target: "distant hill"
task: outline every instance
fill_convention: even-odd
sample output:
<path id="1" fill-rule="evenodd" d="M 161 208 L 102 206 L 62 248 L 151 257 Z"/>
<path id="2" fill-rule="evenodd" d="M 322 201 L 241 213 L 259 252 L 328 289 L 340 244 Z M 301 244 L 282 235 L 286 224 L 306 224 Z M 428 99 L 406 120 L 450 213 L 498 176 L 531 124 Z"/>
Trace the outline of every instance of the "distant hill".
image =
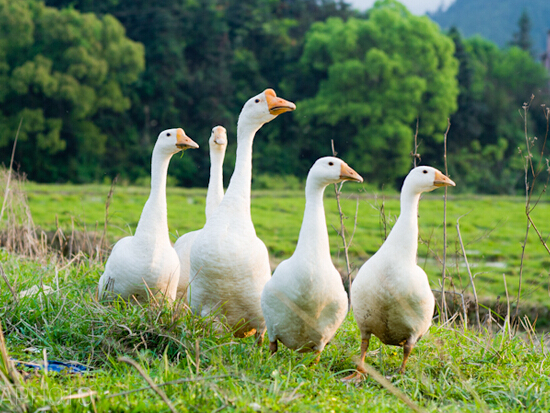
<path id="1" fill-rule="evenodd" d="M 428 13 L 429 17 L 440 25 L 443 30 L 456 26 L 465 37 L 469 37 L 473 35 L 478 34 L 494 42 L 501 47 L 506 46 L 513 38 L 513 34 L 518 31 L 518 21 L 523 11 L 527 10 L 532 26 L 531 37 L 533 41 L 533 50 L 538 56 L 546 50 L 546 41 L 547 33 L 550 28 L 550 0 L 457 0 L 445 11 L 440 10 L 434 13 Z"/>

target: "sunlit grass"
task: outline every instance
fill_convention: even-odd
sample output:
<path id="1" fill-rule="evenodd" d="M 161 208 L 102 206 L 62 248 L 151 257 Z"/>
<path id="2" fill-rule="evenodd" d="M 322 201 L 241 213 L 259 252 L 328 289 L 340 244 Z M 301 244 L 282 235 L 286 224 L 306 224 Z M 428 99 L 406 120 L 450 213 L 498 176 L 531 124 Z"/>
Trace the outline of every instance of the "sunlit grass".
<path id="1" fill-rule="evenodd" d="M 262 411 L 407 412 L 411 410 L 371 378 L 358 385 L 343 384 L 340 379 L 353 370 L 359 349 L 359 331 L 350 313 L 316 365 L 312 354 L 299 354 L 282 347 L 276 355 L 270 357 L 267 343 L 256 347 L 253 338 L 236 339 L 227 331 L 218 332 L 210 320 L 194 317 L 183 306 L 136 306 L 119 302 L 105 307 L 94 300 L 94 291 L 102 266 L 84 261 L 69 265 L 53 260 L 46 265 L 7 255 L 4 250 L 2 257 L 3 267 L 16 296 L 6 288 L 0 289 L 0 314 L 11 356 L 20 361 L 41 363 L 43 359 L 80 362 L 90 367 L 86 374 L 49 373 L 18 367 L 29 373 L 18 393 L 17 407 L 26 406 L 28 411 L 44 409 L 55 412 L 122 411 L 168 412 L 169 408 L 133 367 L 118 360 L 121 355 L 133 359 L 160 388 L 178 411 L 210 412 L 220 410 L 243 412 Z M 547 356 L 549 337 L 519 334 L 509 338 L 507 330 L 475 332 L 453 325 L 434 325 L 413 351 L 405 375 L 393 375 L 401 363 L 402 349 L 383 345 L 373 337 L 366 361 L 384 375 L 389 375 L 392 384 L 403 392 L 420 408 L 429 411 L 470 412 L 489 411 L 547 411 L 550 407 L 550 381 L 546 373 L 550 367 L 550 361 Z M 19 292 L 39 283 L 53 287 L 53 293 L 20 298 Z M 16 406 L 6 398 L 1 398 L 0 410 L 15 411 Z"/>
<path id="2" fill-rule="evenodd" d="M 469 281 L 458 240 L 456 226 L 459 218 L 459 226 L 480 299 L 488 303 L 506 295 L 502 279 L 505 273 L 510 296 L 516 297 L 521 254 L 521 244 L 524 240 L 526 224 L 524 199 L 520 197 L 509 197 L 462 195 L 454 196 L 450 188 L 447 206 L 447 269 L 457 292 L 468 291 Z M 74 226 L 77 230 L 102 231 L 105 217 L 105 202 L 110 188 L 106 185 L 42 185 L 27 183 L 26 189 L 32 214 L 36 224 L 48 230 L 55 230 L 57 224 L 68 234 Z M 399 212 L 398 192 L 379 192 L 360 185 L 346 184 L 342 200 L 342 208 L 347 217 L 346 228 L 349 234 L 353 231 L 357 197 L 359 197 L 357 226 L 350 250 L 352 267 L 359 268 L 382 244 L 385 234 L 380 211 L 382 207 L 386 218 L 386 231 L 390 230 Z M 300 229 L 305 201 L 303 191 L 263 191 L 253 191 L 251 211 L 257 234 L 268 246 L 273 267 L 291 255 L 294 250 Z M 419 216 L 421 243 L 419 247 L 419 263 L 427 272 L 433 287 L 437 289 L 441 278 L 442 241 L 443 191 L 437 190 L 424 196 L 420 203 Z M 173 241 L 186 232 L 200 228 L 204 225 L 205 189 L 167 188 L 170 235 Z M 108 239 L 111 244 L 134 231 L 149 191 L 147 187 L 132 187 L 116 186 L 109 211 Z M 530 230 L 524 263 L 523 297 L 526 303 L 548 306 L 550 257 L 541 244 L 535 232 Z M 332 187 L 326 189 L 325 205 L 332 257 L 339 268 L 345 267 L 341 242 L 335 228 L 339 228 L 339 217 Z M 549 233 L 550 207 L 545 197 L 532 212 L 532 217 L 547 238 Z"/>

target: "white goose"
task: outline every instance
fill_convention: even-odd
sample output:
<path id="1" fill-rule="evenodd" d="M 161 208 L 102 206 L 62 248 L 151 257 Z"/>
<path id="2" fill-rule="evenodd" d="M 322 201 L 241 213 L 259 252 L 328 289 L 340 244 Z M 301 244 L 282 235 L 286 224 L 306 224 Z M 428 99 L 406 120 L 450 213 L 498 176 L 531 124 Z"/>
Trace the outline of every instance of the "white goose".
<path id="1" fill-rule="evenodd" d="M 167 216 L 166 187 L 167 171 L 171 157 L 177 152 L 191 148 L 198 148 L 197 144 L 188 137 L 182 128 L 166 130 L 160 133 L 152 153 L 151 180 L 151 191 L 143 210 L 134 235 L 123 238 L 116 243 L 106 263 L 104 272 L 99 281 L 98 299 L 111 298 L 118 295 L 124 299 L 128 299 L 133 296 L 139 301 L 146 300 L 151 294 L 164 296 L 170 300 L 175 300 L 179 273 L 179 259 L 169 239 Z"/>
<path id="2" fill-rule="evenodd" d="M 228 142 L 226 129 L 222 126 L 216 126 L 212 130 L 209 140 L 210 162 L 211 160 L 210 177 L 207 192 L 205 214 L 207 219 L 219 205 L 224 196 L 223 181 L 223 163 Z M 180 261 L 180 276 L 178 285 L 177 298 L 179 299 L 186 296 L 189 283 L 190 273 L 190 253 L 191 247 L 196 238 L 199 233 L 201 230 L 192 231 L 181 236 L 174 245 Z"/>
<path id="3" fill-rule="evenodd" d="M 387 239 L 381 247 L 360 269 L 351 287 L 351 302 L 355 318 L 361 333 L 361 354 L 357 372 L 345 378 L 344 380 L 360 379 L 365 370 L 363 364 L 372 333 L 387 345 L 403 346 L 403 361 L 398 373 L 403 373 L 408 358 L 415 344 L 429 328 L 434 310 L 434 298 L 426 273 L 417 264 L 418 232 L 418 205 L 421 194 L 443 186 L 455 186 L 454 182 L 436 169 L 426 166 L 413 168 L 405 179 L 401 192 L 401 208 L 400 215 Z"/>
<path id="4" fill-rule="evenodd" d="M 258 342 L 261 342 L 265 333 L 265 322 L 262 315 L 260 300 L 261 291 L 271 274 L 267 249 L 264 243 L 257 237 L 251 218 L 250 207 L 252 164 L 252 149 L 254 137 L 262 125 L 274 119 L 280 114 L 295 109 L 294 104 L 278 97 L 271 88 L 246 101 L 239 116 L 237 130 L 237 150 L 235 168 L 225 195 L 221 203 L 208 219 L 203 229 L 197 237 L 191 248 L 191 277 L 188 292 L 189 303 L 193 311 L 204 316 L 216 313 L 221 317 L 223 322 L 232 328 L 237 338 L 256 333 Z"/>
<path id="5" fill-rule="evenodd" d="M 317 160 L 308 173 L 305 192 L 306 200 L 303 222 L 295 252 L 290 258 L 280 263 L 272 277 L 265 286 L 261 298 L 262 308 L 266 323 L 272 354 L 277 351 L 277 339 L 287 347 L 300 351 L 313 351 L 320 355 L 326 344 L 334 335 L 346 316 L 348 308 L 348 299 L 339 273 L 332 263 L 323 200 L 323 195 L 327 185 L 347 180 L 362 182 L 362 178 L 342 160 L 334 157 L 324 157 Z"/>

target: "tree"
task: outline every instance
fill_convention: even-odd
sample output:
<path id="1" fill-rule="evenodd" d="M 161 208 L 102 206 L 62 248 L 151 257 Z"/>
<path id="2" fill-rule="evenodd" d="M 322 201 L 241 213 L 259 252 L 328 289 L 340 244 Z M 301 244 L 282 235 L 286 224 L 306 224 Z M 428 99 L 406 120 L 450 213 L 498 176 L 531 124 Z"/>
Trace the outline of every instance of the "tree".
<path id="1" fill-rule="evenodd" d="M 548 102 L 548 95 L 545 91 L 548 78 L 548 74 L 540 63 L 533 60 L 529 53 L 517 47 L 501 50 L 494 43 L 479 37 L 474 37 L 464 41 L 456 32 L 450 34 L 455 42 L 457 52 L 461 49 L 461 54 L 457 56 L 461 64 L 458 77 L 460 84 L 459 109 L 451 118 L 451 128 L 449 134 L 449 169 L 460 190 L 490 193 L 514 193 L 521 187 L 523 174 L 522 161 L 518 154 L 518 148 L 525 145 L 524 122 L 518 111 L 530 98 L 531 94 L 536 95 L 532 107 L 540 107 L 541 103 Z M 542 111 L 531 110 L 528 115 L 528 123 L 534 127 L 529 132 L 535 136 L 544 136 L 545 122 Z"/>
<path id="2" fill-rule="evenodd" d="M 533 44 L 531 36 L 531 31 L 532 27 L 530 18 L 526 9 L 524 9 L 518 21 L 518 32 L 513 33 L 513 40 L 509 44 L 512 46 L 516 46 L 533 56 Z"/>
<path id="3" fill-rule="evenodd" d="M 147 171 L 141 166 L 149 155 L 153 138 L 160 130 L 169 126 L 182 126 L 195 141 L 205 143 L 213 126 L 220 123 L 228 129 L 230 147 L 227 153 L 227 177 L 232 170 L 237 118 L 244 101 L 268 87 L 272 87 L 281 95 L 293 100 L 309 91 L 308 83 L 299 78 L 296 62 L 301 54 L 304 35 L 314 21 L 324 20 L 330 15 L 345 18 L 353 13 L 343 1 L 319 0 L 164 0 L 46 0 L 47 4 L 61 8 L 70 6 L 84 12 L 92 12 L 99 15 L 112 14 L 123 24 L 130 38 L 143 44 L 146 51 L 146 69 L 138 81 L 132 96 L 131 123 L 137 130 L 142 151 L 130 159 L 121 159 L 109 166 L 108 173 L 129 173 L 133 178 Z M 255 170 L 260 172 L 277 171 L 283 174 L 297 173 L 297 167 L 307 170 L 295 151 L 286 150 L 286 146 L 294 143 L 295 132 L 291 116 L 262 128 L 262 140 L 255 145 Z M 205 186 L 208 179 L 208 145 L 202 145 L 201 149 L 188 154 L 181 160 L 171 165 L 170 174 L 176 176 L 179 183 L 184 185 Z M 115 119 L 107 124 L 113 129 L 119 124 Z M 118 156 L 127 156 L 128 151 L 116 151 Z M 121 170 L 119 165 L 136 165 Z"/>
<path id="4" fill-rule="evenodd" d="M 346 22 L 339 18 L 331 18 L 323 23 L 315 23 L 306 35 L 304 52 L 301 61 L 307 76 L 321 79 L 317 93 L 311 98 L 298 102 L 299 118 L 303 133 L 301 155 L 311 159 L 328 153 L 330 139 L 334 139 L 337 151 L 371 182 L 394 184 L 395 179 L 405 174 L 411 166 L 410 152 L 412 148 L 416 122 L 419 117 L 421 133 L 435 142 L 441 142 L 449 115 L 455 111 L 458 92 L 456 77 L 458 65 L 453 53 L 454 49 L 452 41 L 439 31 L 438 27 L 426 17 L 413 16 L 399 3 L 393 0 L 376 2 L 365 20 L 351 18 Z"/>
<path id="5" fill-rule="evenodd" d="M 129 86 L 136 82 L 144 66 L 144 51 L 142 46 L 126 38 L 124 28 L 109 14 L 100 19 L 91 14 L 84 14 L 72 9 L 58 10 L 33 0 L 0 0 L 0 20 L 4 32 L 0 44 L 0 148 L 11 145 L 21 118 L 22 124 L 15 158 L 32 180 L 52 182 L 59 180 L 84 181 L 97 180 L 102 176 L 101 161 L 112 140 L 101 126 L 101 119 L 110 114 L 122 114 L 130 108 Z M 1 162 L 9 162 L 8 151 L 3 151 Z M 127 130 L 118 130 L 118 136 L 127 137 Z"/>

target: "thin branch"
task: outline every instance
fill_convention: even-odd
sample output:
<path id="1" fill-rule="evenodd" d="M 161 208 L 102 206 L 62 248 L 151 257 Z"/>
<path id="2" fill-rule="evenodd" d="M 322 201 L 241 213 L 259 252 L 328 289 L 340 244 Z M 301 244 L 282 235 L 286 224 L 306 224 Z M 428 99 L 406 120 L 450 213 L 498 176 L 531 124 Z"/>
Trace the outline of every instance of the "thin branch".
<path id="1" fill-rule="evenodd" d="M 234 376 L 227 374 L 223 374 L 225 375 L 220 375 L 208 377 L 186 378 L 177 379 L 171 381 L 158 384 L 157 387 L 161 387 L 169 385 L 184 383 L 188 383 L 209 380 L 221 379 Z M 137 392 L 144 391 L 150 389 L 150 386 L 129 390 L 122 392 L 106 396 L 106 399 L 123 396 Z"/>
<path id="2" fill-rule="evenodd" d="M 461 247 L 466 266 L 467 270 L 470 280 L 474 297 L 475 307 L 476 321 L 477 327 L 479 330 L 481 326 L 479 310 L 479 304 L 477 295 L 474 281 L 468 261 L 466 252 L 464 246 L 459 226 L 459 220 L 463 216 L 457 218 L 457 222 L 456 226 L 458 237 Z"/>
<path id="3" fill-rule="evenodd" d="M 405 393 L 395 386 L 387 379 L 381 374 L 373 367 L 365 363 L 364 362 L 363 366 L 366 371 L 366 373 L 383 387 L 404 403 L 415 412 L 425 412 L 426 410 L 422 408 L 413 402 Z"/>
<path id="4" fill-rule="evenodd" d="M 338 209 L 340 220 L 340 231 L 337 231 L 341 237 L 344 249 L 344 254 L 345 258 L 347 275 L 348 285 L 348 303 L 350 306 L 351 300 L 351 267 L 349 259 L 349 245 L 351 242 L 348 245 L 345 234 L 344 215 L 342 211 L 340 200 L 340 189 L 344 183 L 342 182 L 339 189 L 338 184 L 334 184 L 335 193 Z M 337 154 L 334 147 L 334 142 L 335 141 L 331 140 L 331 145 L 333 156 L 336 156 Z M 356 211 L 355 224 L 357 221 L 357 213 Z M 355 232 L 355 226 L 354 228 L 354 234 Z"/>
<path id="5" fill-rule="evenodd" d="M 139 364 L 133 360 L 129 358 L 125 357 L 119 357 L 117 361 L 123 362 L 129 364 L 135 368 L 138 372 L 145 380 L 149 384 L 150 388 L 158 394 L 162 399 L 167 406 L 168 406 L 172 413 L 177 413 L 177 411 L 164 391 L 161 390 L 143 370 Z"/>
<path id="6" fill-rule="evenodd" d="M 446 254 L 447 234 L 446 230 L 447 192 L 447 186 L 445 186 L 444 191 L 444 199 L 443 222 L 443 252 L 442 267 L 441 290 L 442 291 L 441 298 L 442 320 L 444 323 L 447 318 L 447 305 L 445 295 L 446 266 Z M 447 140 L 448 134 L 451 124 L 449 118 L 447 128 L 444 134 L 444 159 L 445 175 L 449 176 L 448 175 L 447 154 Z"/>
<path id="7" fill-rule="evenodd" d="M 109 217 L 109 213 L 108 215 L 109 209 L 114 192 L 114 188 L 116 184 L 118 179 L 118 175 L 116 175 L 114 179 L 112 181 L 110 189 L 108 194 L 107 197 L 105 205 L 105 218 L 103 231 L 100 242 L 99 247 L 100 250 L 98 256 L 99 254 L 99 259 L 101 262 L 102 258 L 101 255 L 103 244 L 105 240 L 108 225 Z"/>
<path id="8" fill-rule="evenodd" d="M 421 157 L 418 151 L 419 144 L 418 143 L 418 137 L 419 123 L 419 119 L 417 116 L 416 128 L 414 138 L 414 152 L 409 153 L 413 158 L 413 165 L 416 169 L 417 165 L 417 161 L 419 162 L 421 161 Z"/>
<path id="9" fill-rule="evenodd" d="M 2 220 L 5 208 L 7 202 L 10 185 L 11 177 L 13 168 L 13 164 L 15 155 L 16 144 L 18 139 L 19 134 L 23 119 L 21 118 L 17 132 L 15 138 L 12 150 L 12 152 L 8 174 L 7 182 L 6 185 L 2 207 L 0 211 L 0 221 Z"/>

